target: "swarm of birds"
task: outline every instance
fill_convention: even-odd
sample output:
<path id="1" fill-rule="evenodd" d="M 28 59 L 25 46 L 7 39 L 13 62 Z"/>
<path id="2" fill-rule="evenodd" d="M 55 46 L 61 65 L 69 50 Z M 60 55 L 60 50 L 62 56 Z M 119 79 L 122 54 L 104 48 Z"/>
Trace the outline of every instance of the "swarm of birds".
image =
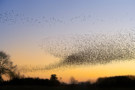
<path id="1" fill-rule="evenodd" d="M 56 64 L 49 65 L 49 68 L 59 67 L 69 65 L 82 65 L 87 64 L 92 65 L 101 64 L 105 64 L 109 63 L 113 61 L 119 61 L 135 59 L 135 42 L 133 41 L 134 35 L 133 35 L 129 33 L 127 34 L 111 34 L 113 35 L 107 34 L 109 35 L 104 34 L 100 34 L 96 35 L 92 34 L 74 35 L 66 36 L 59 36 L 54 38 L 48 37 L 50 38 L 45 38 L 42 42 L 42 49 L 51 54 L 57 57 L 62 58 L 60 62 Z"/>
<path id="2" fill-rule="evenodd" d="M 95 17 L 90 14 L 86 15 L 79 15 L 71 17 L 70 17 L 67 19 L 59 18 L 54 16 L 50 17 L 46 16 L 47 15 L 42 15 L 37 17 L 27 16 L 23 13 L 15 11 L 16 10 L 12 10 L 8 11 L 5 11 L 0 13 L 0 23 L 11 25 L 14 24 L 19 24 L 17 23 L 24 24 L 32 24 L 47 25 L 52 25 L 52 26 L 56 24 L 60 24 L 73 23 L 77 23 L 77 22 L 81 23 L 89 21 L 92 23 L 90 24 L 95 24 L 95 22 L 104 22 L 104 19 L 98 18 L 100 17 Z M 92 21 L 93 18 L 95 18 L 95 21 Z"/>
<path id="3" fill-rule="evenodd" d="M 13 24 L 19 23 L 22 24 L 28 23 L 31 24 L 35 23 L 36 24 L 43 24 L 41 23 L 46 24 L 52 24 L 52 25 L 56 23 L 62 23 L 60 24 L 64 23 L 64 21 L 60 19 L 53 17 L 48 17 L 44 16 L 36 17 L 26 16 L 25 14 L 16 12 L 17 11 L 12 10 L 11 11 L 7 11 L 0 13 L 0 23 Z"/>
<path id="4" fill-rule="evenodd" d="M 65 36 L 51 37 L 47 37 L 42 41 L 42 45 L 41 46 L 44 51 L 49 53 L 57 57 L 63 58 L 62 59 L 62 60 L 56 64 L 51 65 L 50 67 L 58 67 L 66 65 L 74 65 L 93 64 L 104 64 L 108 63 L 112 61 L 121 60 L 127 60 L 134 59 L 135 57 L 135 48 L 134 50 L 135 44 L 134 35 L 129 33 L 130 34 L 116 34 L 112 35 L 100 34 L 96 35 L 92 34 L 72 35 Z M 7 11 L 0 13 L 0 23 L 7 24 L 19 24 L 17 23 L 24 24 L 32 24 L 47 25 L 64 24 L 69 23 L 73 23 L 80 22 L 78 23 L 85 22 L 91 22 L 91 24 L 95 24 L 95 22 L 104 22 L 105 20 L 101 18 L 90 15 L 92 14 L 84 15 L 76 15 L 78 16 L 71 17 L 65 20 L 65 19 L 53 17 L 48 17 L 44 15 L 37 17 L 26 16 L 25 14 L 16 12 L 17 11 L 12 10 L 11 11 Z M 94 22 L 93 20 L 94 17 Z"/>

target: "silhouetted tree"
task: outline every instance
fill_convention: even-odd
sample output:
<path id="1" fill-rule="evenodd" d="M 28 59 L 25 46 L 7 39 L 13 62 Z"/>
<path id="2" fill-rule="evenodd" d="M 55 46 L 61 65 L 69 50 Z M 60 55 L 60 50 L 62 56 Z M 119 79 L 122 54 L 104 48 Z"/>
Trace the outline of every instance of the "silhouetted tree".
<path id="1" fill-rule="evenodd" d="M 50 78 L 51 81 L 57 80 L 58 79 L 56 75 L 57 74 L 52 74 Z"/>
<path id="2" fill-rule="evenodd" d="M 70 84 L 74 84 L 73 85 L 78 83 L 77 79 L 76 81 L 74 77 L 71 77 L 70 80 Z"/>
<path id="3" fill-rule="evenodd" d="M 52 74 L 50 78 L 50 83 L 51 81 L 52 86 L 56 86 L 60 85 L 60 83 L 56 75 L 57 74 Z"/>
<path id="4" fill-rule="evenodd" d="M 132 76 L 132 79 L 131 76 L 113 76 L 115 77 L 110 77 L 100 78 L 97 80 L 96 85 L 99 87 L 135 87 L 135 77 Z"/>
<path id="5" fill-rule="evenodd" d="M 8 77 L 11 79 L 15 76 L 16 66 L 12 64 L 14 63 L 10 60 L 10 56 L 5 53 L 2 51 L 0 51 L 0 82 L 4 81 L 3 80 L 2 75 L 10 76 Z"/>

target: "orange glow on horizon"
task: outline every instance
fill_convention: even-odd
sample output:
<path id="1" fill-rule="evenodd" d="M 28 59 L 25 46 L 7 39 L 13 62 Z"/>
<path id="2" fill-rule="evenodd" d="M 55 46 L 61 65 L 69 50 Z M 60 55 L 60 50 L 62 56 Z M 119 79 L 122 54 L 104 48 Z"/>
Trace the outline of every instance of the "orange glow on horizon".
<path id="1" fill-rule="evenodd" d="M 14 63 L 18 65 L 18 67 L 22 67 L 22 66 L 26 68 L 27 69 L 25 66 L 28 66 L 29 68 L 34 67 L 38 67 L 43 69 L 41 70 L 35 70 L 24 72 L 25 70 L 22 72 L 25 76 L 33 77 L 46 78 L 50 78 L 51 73 L 52 74 L 56 74 L 60 79 L 61 76 L 63 82 L 69 82 L 70 78 L 73 77 L 77 80 L 80 81 L 85 81 L 90 80 L 94 82 L 97 78 L 102 77 L 114 76 L 121 75 L 135 75 L 135 62 L 134 60 L 130 60 L 119 62 L 114 62 L 106 64 L 100 65 L 86 65 L 71 67 L 68 68 L 62 67 L 60 69 L 44 70 L 43 68 L 47 65 L 52 64 L 59 61 L 60 59 L 42 51 L 42 50 L 38 48 L 31 51 L 24 51 L 28 48 L 23 48 L 25 49 L 17 49 L 10 52 L 11 58 L 11 59 Z"/>
<path id="2" fill-rule="evenodd" d="M 58 69 L 48 70 L 39 70 L 31 72 L 28 72 L 24 74 L 27 76 L 33 77 L 46 78 L 50 78 L 51 73 L 52 74 L 56 74 L 58 77 L 58 78 L 62 77 L 62 80 L 59 81 L 67 82 L 68 83 L 71 77 L 74 77 L 76 80 L 81 81 L 85 81 L 89 80 L 93 82 L 95 82 L 97 78 L 102 77 L 116 76 L 123 75 L 135 75 L 134 67 L 135 65 L 135 61 L 131 60 L 133 61 L 116 62 L 114 62 L 104 65 L 89 66 L 87 65 L 88 66 L 83 65 L 85 66 L 80 66 L 65 68 Z"/>

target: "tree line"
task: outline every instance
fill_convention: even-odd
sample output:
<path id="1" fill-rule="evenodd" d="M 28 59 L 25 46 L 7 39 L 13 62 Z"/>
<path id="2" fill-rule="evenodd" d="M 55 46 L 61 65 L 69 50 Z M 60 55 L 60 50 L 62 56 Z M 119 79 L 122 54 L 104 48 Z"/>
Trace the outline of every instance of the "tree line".
<path id="1" fill-rule="evenodd" d="M 108 77 L 100 78 L 95 82 L 97 83 L 92 83 L 89 81 L 83 82 L 79 82 L 73 77 L 71 77 L 70 82 L 70 84 L 65 84 L 67 83 L 61 82 L 59 81 L 56 74 L 52 74 L 50 77 L 50 79 L 31 78 L 27 78 L 19 74 L 19 72 L 17 72 L 17 66 L 13 64 L 14 63 L 10 60 L 10 56 L 5 53 L 1 51 L 0 52 L 0 86 L 11 85 L 19 85 L 24 86 L 22 85 L 27 85 L 34 86 L 32 85 L 48 86 L 65 86 L 70 87 L 68 86 L 73 87 L 135 87 L 135 76 L 120 76 Z M 4 81 L 3 76 L 4 75 L 6 75 L 11 80 L 7 81 Z"/>

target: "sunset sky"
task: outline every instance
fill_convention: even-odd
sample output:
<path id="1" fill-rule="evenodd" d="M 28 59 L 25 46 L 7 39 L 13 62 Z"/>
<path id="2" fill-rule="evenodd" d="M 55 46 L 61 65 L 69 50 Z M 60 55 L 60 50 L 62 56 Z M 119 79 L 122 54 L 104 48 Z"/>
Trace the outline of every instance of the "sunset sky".
<path id="1" fill-rule="evenodd" d="M 71 65 L 67 64 L 67 66 L 62 66 L 47 70 L 46 67 L 49 65 L 54 65 L 54 66 L 63 60 L 69 60 L 67 55 L 78 55 L 84 51 L 86 55 L 85 49 L 86 50 L 85 46 L 89 47 L 89 44 L 96 46 L 95 48 L 99 50 L 103 51 L 107 48 L 107 50 L 105 51 L 112 50 L 107 47 L 112 46 L 117 44 L 121 47 L 116 47 L 118 50 L 126 48 L 129 52 L 135 53 L 133 49 L 135 45 L 133 41 L 129 41 L 131 37 L 125 35 L 133 34 L 130 36 L 134 37 L 135 33 L 135 0 L 56 0 L 0 0 L 0 50 L 5 52 L 11 56 L 11 60 L 17 65 L 21 72 L 28 76 L 44 78 L 49 78 L 51 74 L 55 73 L 58 77 L 62 77 L 61 81 L 68 82 L 71 76 L 75 77 L 79 81 L 94 80 L 99 77 L 121 75 L 135 75 L 135 58 L 130 56 L 125 58 L 121 60 L 117 60 L 120 56 L 115 57 L 116 60 L 112 60 L 108 63 L 103 64 L 102 65 L 100 61 L 96 61 L 97 64 L 93 64 L 93 62 L 88 63 L 87 65 L 83 64 L 79 65 Z M 120 33 L 121 34 L 129 38 L 125 40 L 123 37 L 118 38 Z M 121 51 L 119 55 L 128 55 L 123 51 Z M 99 42 L 105 45 L 101 49 Z M 125 45 L 128 45 L 124 43 L 129 43 L 132 48 Z M 116 43 L 116 44 L 111 43 L 111 40 Z M 89 55 L 87 51 L 87 58 Z M 100 54 L 97 50 L 96 53 Z M 91 39 L 92 36 L 95 39 Z M 94 48 L 90 51 L 95 50 Z M 108 54 L 106 55 L 110 55 L 109 51 Z M 101 36 L 105 36 L 105 38 Z M 107 44 L 109 42 L 109 46 Z"/>

